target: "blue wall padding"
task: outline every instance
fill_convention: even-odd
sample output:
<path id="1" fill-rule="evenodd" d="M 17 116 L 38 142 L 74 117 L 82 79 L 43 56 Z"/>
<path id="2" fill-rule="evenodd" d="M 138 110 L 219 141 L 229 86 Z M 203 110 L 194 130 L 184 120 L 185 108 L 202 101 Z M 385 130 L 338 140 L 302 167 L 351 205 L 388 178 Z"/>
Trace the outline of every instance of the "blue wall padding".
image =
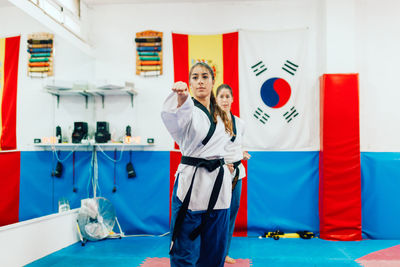
<path id="1" fill-rule="evenodd" d="M 71 152 L 61 152 L 59 157 L 62 161 L 66 156 L 70 155 L 65 162 L 62 163 L 64 167 L 63 174 L 61 178 L 54 178 L 54 197 L 56 212 L 58 211 L 58 200 L 61 198 L 65 198 L 69 201 L 71 209 L 78 208 L 81 206 L 81 199 L 87 198 L 89 193 L 91 193 L 91 188 L 88 188 L 88 183 L 91 176 L 91 163 L 92 152 L 76 151 L 75 154 L 75 166 L 73 167 L 73 155 L 68 154 Z M 73 178 L 73 168 L 75 169 L 75 178 Z M 76 192 L 72 192 L 74 187 L 76 188 Z"/>
<path id="2" fill-rule="evenodd" d="M 53 180 L 51 176 L 52 162 L 52 152 L 21 152 L 20 177 L 20 190 L 19 213 L 19 220 L 21 221 L 54 213 L 53 200 Z"/>
<path id="3" fill-rule="evenodd" d="M 76 152 L 75 159 L 75 186 L 77 190 L 76 194 L 72 191 L 73 187 L 72 178 L 72 154 L 63 163 L 63 170 L 61 178 L 52 177 L 51 174 L 55 167 L 57 162 L 54 156 L 53 152 L 41 151 L 31 151 L 29 152 L 21 152 L 20 196 L 19 211 L 19 220 L 22 221 L 50 214 L 58 211 L 58 200 L 63 197 L 69 200 L 71 209 L 80 207 L 80 199 L 86 198 L 87 194 L 86 188 L 90 173 L 90 164 L 91 152 Z M 59 157 L 62 161 L 70 153 L 68 152 L 60 152 Z"/>
<path id="4" fill-rule="evenodd" d="M 169 152 L 132 151 L 132 160 L 137 176 L 136 178 L 128 179 L 125 165 L 129 162 L 129 151 L 124 151 L 120 162 L 116 166 L 116 183 L 117 191 L 112 194 L 114 175 L 114 163 L 106 158 L 102 153 L 98 152 L 98 161 L 99 191 L 97 195 L 102 196 L 110 200 L 116 209 L 118 219 L 124 232 L 128 234 L 161 234 L 169 231 Z M 92 152 L 76 152 L 75 159 L 75 185 L 77 192 L 73 193 L 73 181 L 72 154 L 63 162 L 64 170 L 61 178 L 52 177 L 51 173 L 56 164 L 56 160 L 52 152 L 40 151 L 33 152 L 21 152 L 21 170 L 19 220 L 21 221 L 58 212 L 58 200 L 63 197 L 69 200 L 71 209 L 80 207 L 80 200 L 92 196 L 92 185 L 90 180 L 92 168 L 91 166 Z M 59 158 L 63 160 L 68 155 L 69 151 L 60 152 Z M 113 159 L 114 151 L 106 151 L 107 155 Z M 121 152 L 117 151 L 118 160 Z"/>
<path id="5" fill-rule="evenodd" d="M 248 162 L 248 181 L 248 236 L 258 236 L 270 231 L 280 230 L 289 233 L 304 230 L 318 232 L 319 227 L 318 206 L 318 196 L 319 174 L 318 169 L 319 151 L 314 151 L 310 152 L 251 152 L 252 157 Z"/>
<path id="6" fill-rule="evenodd" d="M 362 230 L 369 238 L 376 239 L 400 239 L 400 152 L 361 152 L 361 158 L 362 180 Z"/>
<path id="7" fill-rule="evenodd" d="M 318 167 L 319 151 L 311 152 L 250 152 L 252 156 L 248 163 L 248 208 L 248 236 L 260 235 L 268 231 L 281 230 L 285 232 L 294 232 L 300 230 L 319 231 L 318 203 L 318 188 L 319 180 Z M 128 179 L 125 166 L 129 161 L 129 152 L 125 150 L 121 161 L 117 163 L 116 192 L 112 194 L 114 174 L 114 164 L 98 151 L 99 178 L 101 194 L 113 203 L 123 230 L 128 234 L 161 234 L 167 232 L 169 227 L 169 151 L 133 151 L 132 162 L 137 174 L 136 178 Z M 75 178 L 76 194 L 72 190 L 72 155 L 63 163 L 64 167 L 62 178 L 51 177 L 51 172 L 57 163 L 52 152 L 41 151 L 23 152 L 21 156 L 19 218 L 20 221 L 47 215 L 58 211 L 58 199 L 64 197 L 69 200 L 71 208 L 80 208 L 80 200 L 92 195 L 90 180 L 92 152 L 76 152 L 75 165 Z M 380 152 L 361 152 L 362 188 L 362 228 L 365 236 L 375 239 L 400 239 L 400 226 L 400 153 Z M 63 160 L 70 151 L 64 151 L 58 156 Z M 108 150 L 107 155 L 113 159 L 115 153 Z M 119 159 L 120 152 L 116 152 Z"/>
<path id="8" fill-rule="evenodd" d="M 116 208 L 117 216 L 123 231 L 127 234 L 162 234 L 169 231 L 169 152 L 132 151 L 132 161 L 137 177 L 128 179 L 126 166 L 129 161 L 129 151 L 125 151 L 121 160 L 116 166 L 116 185 L 117 191 L 113 194 L 114 180 L 114 163 L 108 159 L 99 151 L 98 156 L 99 178 L 101 194 L 112 202 Z M 114 151 L 107 151 L 106 155 L 113 159 L 114 155 Z M 117 161 L 120 156 L 120 152 L 117 152 Z"/>

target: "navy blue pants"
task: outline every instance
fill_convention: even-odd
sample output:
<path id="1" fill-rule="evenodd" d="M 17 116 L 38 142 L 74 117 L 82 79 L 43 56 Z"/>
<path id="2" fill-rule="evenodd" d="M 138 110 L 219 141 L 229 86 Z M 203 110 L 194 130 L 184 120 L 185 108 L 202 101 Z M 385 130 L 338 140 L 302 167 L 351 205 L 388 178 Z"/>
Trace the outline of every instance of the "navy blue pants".
<path id="1" fill-rule="evenodd" d="M 242 185 L 242 179 L 239 179 L 232 193 L 231 203 L 230 210 L 229 230 L 228 237 L 228 241 L 226 255 L 228 255 L 231 241 L 234 230 L 235 222 L 238 212 L 239 208 L 241 195 Z"/>
<path id="2" fill-rule="evenodd" d="M 214 210 L 208 217 L 200 235 L 193 241 L 189 238 L 189 234 L 204 220 L 206 211 L 194 211 L 188 210 L 185 217 L 183 224 L 174 244 L 170 258 L 171 267 L 186 267 L 190 266 L 203 267 L 223 267 L 224 265 L 225 255 L 227 247 L 229 220 L 229 209 L 223 209 L 221 210 Z M 171 220 L 171 234 L 173 229 L 177 215 L 182 203 L 176 195 L 176 190 L 179 181 L 177 177 L 172 195 Z"/>

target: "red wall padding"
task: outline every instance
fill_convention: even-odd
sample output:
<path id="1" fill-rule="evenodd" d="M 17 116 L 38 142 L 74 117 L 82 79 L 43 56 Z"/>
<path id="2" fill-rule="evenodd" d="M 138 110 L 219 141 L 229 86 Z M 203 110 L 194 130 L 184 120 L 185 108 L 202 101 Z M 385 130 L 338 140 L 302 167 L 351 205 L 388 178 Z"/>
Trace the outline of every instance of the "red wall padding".
<path id="1" fill-rule="evenodd" d="M 321 121 L 320 178 L 320 194 L 319 198 L 320 224 L 320 237 L 329 240 L 340 240 L 344 241 L 357 240 L 361 240 L 361 177 L 360 154 L 359 119 L 359 103 L 358 74 L 324 74 L 321 79 L 321 88 L 320 101 L 321 105 L 320 116 Z"/>
<path id="2" fill-rule="evenodd" d="M 20 152 L 8 152 L 4 153 L 0 153 L 0 226 L 18 222 L 19 206 L 19 195 L 20 173 Z"/>
<path id="3" fill-rule="evenodd" d="M 182 156 L 180 151 L 170 151 L 170 184 L 169 193 L 170 191 L 169 197 L 170 201 L 169 210 L 169 216 L 171 219 L 171 202 L 173 189 L 175 178 L 175 174 L 177 170 L 181 160 L 181 156 Z"/>
<path id="4" fill-rule="evenodd" d="M 247 195 L 248 189 L 247 191 L 248 186 L 247 181 L 248 181 L 247 174 L 247 161 L 242 161 L 246 171 L 246 177 L 242 179 L 242 188 L 239 208 L 235 223 L 234 231 L 233 236 L 240 237 L 246 237 L 247 235 L 247 231 L 248 225 L 247 221 L 248 201 Z"/>

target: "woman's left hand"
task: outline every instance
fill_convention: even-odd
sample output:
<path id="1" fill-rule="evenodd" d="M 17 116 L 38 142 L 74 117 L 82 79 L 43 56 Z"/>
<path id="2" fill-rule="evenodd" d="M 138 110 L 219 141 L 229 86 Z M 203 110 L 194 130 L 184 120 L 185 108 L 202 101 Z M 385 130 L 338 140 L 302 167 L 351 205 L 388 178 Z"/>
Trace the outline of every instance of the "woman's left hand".
<path id="1" fill-rule="evenodd" d="M 246 151 L 244 151 L 243 154 L 243 160 L 249 160 L 251 157 L 251 155 Z"/>
<path id="2" fill-rule="evenodd" d="M 232 163 L 228 163 L 226 164 L 230 172 L 233 174 L 234 170 L 234 167 Z"/>

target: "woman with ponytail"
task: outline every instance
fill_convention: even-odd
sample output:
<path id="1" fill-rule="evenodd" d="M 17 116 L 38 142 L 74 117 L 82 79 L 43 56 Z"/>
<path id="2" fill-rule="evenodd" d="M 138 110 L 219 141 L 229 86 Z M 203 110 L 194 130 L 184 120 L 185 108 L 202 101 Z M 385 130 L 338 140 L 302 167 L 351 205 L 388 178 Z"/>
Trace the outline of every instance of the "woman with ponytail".
<path id="1" fill-rule="evenodd" d="M 167 129 L 180 148 L 182 154 L 182 158 L 175 176 L 175 180 L 172 198 L 170 261 L 172 267 L 179 266 L 186 266 L 223 267 L 228 239 L 229 209 L 231 198 L 232 182 L 231 173 L 224 161 L 225 147 L 230 141 L 233 133 L 232 125 L 226 113 L 216 104 L 216 100 L 212 90 L 215 82 L 214 73 L 210 66 L 200 61 L 191 67 L 189 74 L 189 84 L 194 98 L 189 96 L 189 88 L 185 82 L 177 82 L 173 85 L 171 93 L 164 102 L 162 113 L 162 119 Z"/>
<path id="2" fill-rule="evenodd" d="M 230 219 L 229 226 L 228 243 L 225 260 L 226 263 L 233 264 L 237 261 L 229 256 L 229 250 L 232 236 L 234 229 L 236 217 L 239 209 L 242 185 L 242 180 L 246 175 L 245 169 L 241 161 L 250 159 L 250 155 L 247 151 L 243 151 L 242 142 L 245 128 L 243 120 L 235 116 L 231 112 L 231 106 L 233 102 L 233 93 L 231 87 L 226 84 L 221 84 L 216 91 L 216 101 L 218 105 L 226 114 L 230 123 L 233 128 L 233 135 L 226 148 L 225 162 L 232 165 L 232 194 L 230 210 Z"/>

